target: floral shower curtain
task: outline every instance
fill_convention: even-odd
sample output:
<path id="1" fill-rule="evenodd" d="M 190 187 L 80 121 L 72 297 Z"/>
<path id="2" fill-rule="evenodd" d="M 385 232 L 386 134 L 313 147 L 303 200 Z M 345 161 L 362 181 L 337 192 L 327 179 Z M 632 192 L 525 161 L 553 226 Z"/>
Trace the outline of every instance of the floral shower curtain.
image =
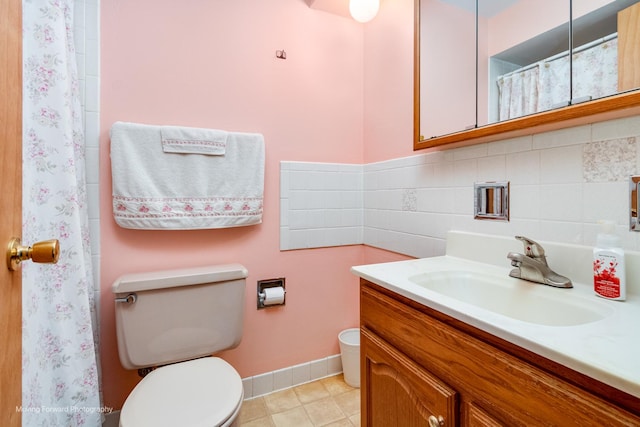
<path id="1" fill-rule="evenodd" d="M 585 49 L 578 48 L 578 52 L 573 54 L 573 60 L 571 65 L 567 54 L 554 59 L 549 59 L 541 61 L 521 71 L 517 70 L 511 73 L 498 77 L 497 82 L 499 90 L 499 120 L 505 120 L 555 108 L 560 105 L 567 105 L 570 98 L 577 99 L 590 96 L 594 99 L 617 93 L 617 37 Z M 573 71 L 572 88 L 569 77 Z"/>
<path id="2" fill-rule="evenodd" d="M 84 158 L 84 140 L 73 34 L 74 0 L 23 0 L 23 241 L 29 243 L 54 238 L 60 241 L 60 260 L 54 265 L 23 263 L 23 399 L 22 412 L 23 426 L 100 426 L 102 420 L 97 359 L 97 331 L 89 236 Z"/>

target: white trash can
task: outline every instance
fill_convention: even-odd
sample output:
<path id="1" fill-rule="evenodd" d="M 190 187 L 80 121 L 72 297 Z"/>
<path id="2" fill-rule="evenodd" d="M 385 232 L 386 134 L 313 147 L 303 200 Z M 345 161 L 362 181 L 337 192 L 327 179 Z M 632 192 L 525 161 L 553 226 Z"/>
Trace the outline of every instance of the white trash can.
<path id="1" fill-rule="evenodd" d="M 360 328 L 350 328 L 339 333 L 339 340 L 344 379 L 347 384 L 353 387 L 360 388 Z"/>

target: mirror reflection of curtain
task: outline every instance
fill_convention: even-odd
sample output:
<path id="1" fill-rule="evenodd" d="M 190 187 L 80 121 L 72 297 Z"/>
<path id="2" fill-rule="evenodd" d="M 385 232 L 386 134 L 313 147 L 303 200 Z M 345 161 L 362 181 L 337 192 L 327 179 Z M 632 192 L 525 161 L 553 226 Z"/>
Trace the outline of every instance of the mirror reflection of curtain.
<path id="1" fill-rule="evenodd" d="M 597 42 L 595 46 L 579 47 L 573 55 L 573 87 L 571 92 L 569 75 L 570 71 L 569 55 L 565 53 L 544 60 L 537 63 L 498 77 L 497 82 L 499 90 L 499 120 L 505 120 L 555 108 L 563 105 L 567 105 L 570 98 L 577 99 L 588 97 L 593 99 L 617 93 L 618 78 L 617 73 L 617 38 Z"/>
<path id="2" fill-rule="evenodd" d="M 517 71 L 501 77 L 498 79 L 499 93 L 499 121 L 530 114 L 537 112 L 538 98 L 539 91 L 538 87 L 539 81 L 539 65 L 536 65 L 531 68 L 518 72 Z"/>
<path id="3" fill-rule="evenodd" d="M 570 71 L 569 55 L 566 55 L 550 61 L 542 61 L 540 67 L 541 67 L 540 76 L 540 93 L 536 112 L 548 110 L 562 106 L 566 106 L 571 96 L 569 75 Z"/>
<path id="4" fill-rule="evenodd" d="M 614 38 L 589 49 L 583 50 L 573 55 L 573 98 L 580 98 L 591 95 L 593 99 L 613 94 L 618 92 L 618 39 Z"/>

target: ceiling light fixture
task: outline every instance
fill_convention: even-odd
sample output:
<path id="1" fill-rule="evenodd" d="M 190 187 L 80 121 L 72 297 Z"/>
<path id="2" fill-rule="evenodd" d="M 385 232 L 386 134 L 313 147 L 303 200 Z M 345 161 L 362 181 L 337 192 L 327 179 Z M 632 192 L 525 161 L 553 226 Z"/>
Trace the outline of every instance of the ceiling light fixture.
<path id="1" fill-rule="evenodd" d="M 349 7 L 350 13 L 354 20 L 363 23 L 367 22 L 373 19 L 376 15 L 379 9 L 380 0 L 350 0 Z"/>

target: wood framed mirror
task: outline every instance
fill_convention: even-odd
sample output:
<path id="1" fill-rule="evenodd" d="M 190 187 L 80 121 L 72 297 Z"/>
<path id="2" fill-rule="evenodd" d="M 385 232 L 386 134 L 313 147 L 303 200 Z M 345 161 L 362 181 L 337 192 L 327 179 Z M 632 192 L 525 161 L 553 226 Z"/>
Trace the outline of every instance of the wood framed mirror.
<path id="1" fill-rule="evenodd" d="M 549 30 L 560 50 L 566 49 L 565 56 L 574 61 L 578 50 L 593 38 L 612 30 L 597 28 L 600 24 L 594 20 L 596 9 L 609 15 L 609 26 L 613 25 L 617 41 L 616 73 L 618 81 L 617 90 L 601 95 L 582 97 L 571 96 L 563 103 L 556 103 L 553 108 L 507 119 L 492 118 L 486 113 L 493 108 L 486 100 L 490 98 L 488 86 L 495 84 L 495 73 L 489 70 L 487 58 L 484 51 L 479 54 L 491 36 L 484 33 L 487 25 L 482 19 L 482 6 L 486 8 L 491 0 L 415 0 L 414 83 L 414 150 L 437 147 L 449 144 L 468 145 L 640 114 L 640 0 L 566 0 L 564 19 L 566 23 Z M 434 2 L 445 3 L 445 7 L 464 5 L 469 13 L 474 13 L 475 23 L 459 20 L 443 25 L 431 20 L 429 28 L 437 28 L 440 42 L 449 38 L 446 31 L 456 35 L 458 41 L 454 50 L 447 55 L 441 53 L 433 54 L 432 40 L 426 40 L 425 19 L 426 7 L 435 15 Z M 425 89 L 435 93 L 434 86 L 450 95 L 431 102 L 425 102 Z M 444 71 L 433 70 L 433 63 L 425 63 L 425 46 L 429 46 L 430 56 L 445 64 Z M 576 93 L 577 67 L 570 66 L 567 85 Z M 446 75 L 456 75 L 457 82 L 455 87 L 441 79 Z M 475 40 L 470 41 L 467 34 L 470 25 L 475 26 Z M 503 8 L 522 1 L 514 0 L 502 1 Z M 537 43 L 548 48 L 549 42 L 538 37 Z M 474 66 L 475 78 L 470 76 L 469 69 Z M 429 123 L 438 123 L 436 127 L 428 128 Z M 459 69 L 467 70 L 462 74 Z M 474 57 L 470 64 L 469 57 Z"/>

